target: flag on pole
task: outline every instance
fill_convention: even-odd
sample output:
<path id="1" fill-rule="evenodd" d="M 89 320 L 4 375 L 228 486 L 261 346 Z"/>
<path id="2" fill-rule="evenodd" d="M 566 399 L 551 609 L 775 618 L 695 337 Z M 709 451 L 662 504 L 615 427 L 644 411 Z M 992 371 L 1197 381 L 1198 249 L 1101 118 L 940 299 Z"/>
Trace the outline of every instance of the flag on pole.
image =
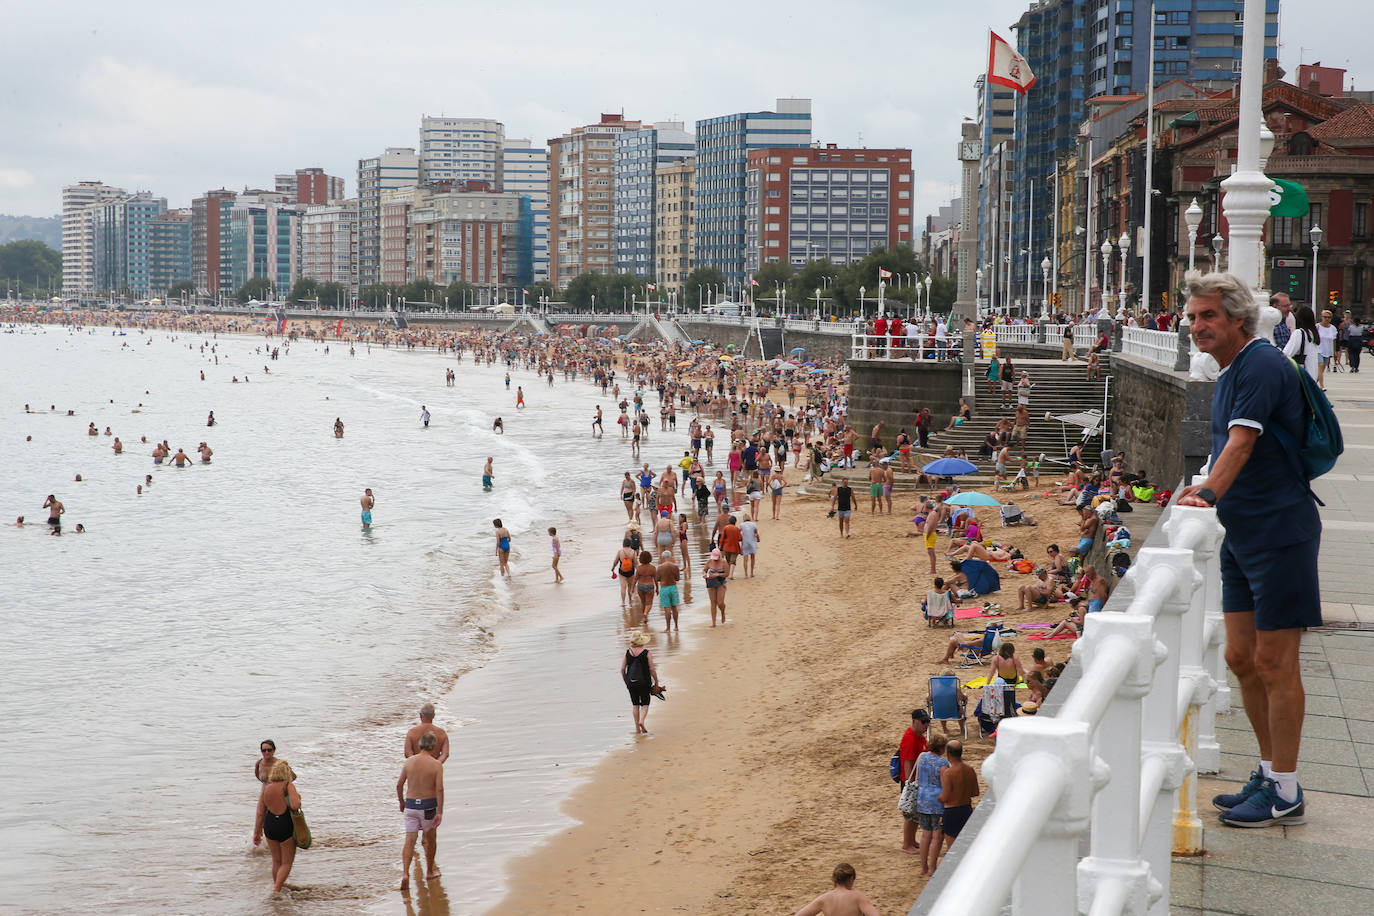
<path id="1" fill-rule="evenodd" d="M 1276 217 L 1301 217 L 1308 214 L 1310 207 L 1308 195 L 1302 186 L 1292 181 L 1270 178 L 1275 186 L 1269 190 L 1270 215 Z"/>
<path id="2" fill-rule="evenodd" d="M 343 320 L 341 317 L 336 324 L 336 338 L 341 336 L 341 331 Z"/>
<path id="3" fill-rule="evenodd" d="M 757 287 L 760 285 L 756 279 L 751 278 L 750 283 L 752 287 Z"/>
<path id="4" fill-rule="evenodd" d="M 893 275 L 892 272 L 879 267 L 878 270 L 878 278 L 881 280 L 891 279 Z"/>
<path id="5" fill-rule="evenodd" d="M 278 329 L 278 333 L 283 333 L 287 322 L 285 315 L 283 314 L 279 321 Z"/>
<path id="6" fill-rule="evenodd" d="M 990 52 L 987 77 L 989 83 L 1010 87 L 1023 94 L 1035 83 L 1036 78 L 1022 55 L 1017 52 L 1011 45 L 995 33 L 990 33 Z"/>
<path id="7" fill-rule="evenodd" d="M 648 283 L 650 284 L 646 284 L 646 289 L 652 291 L 658 290 L 656 284 Z"/>

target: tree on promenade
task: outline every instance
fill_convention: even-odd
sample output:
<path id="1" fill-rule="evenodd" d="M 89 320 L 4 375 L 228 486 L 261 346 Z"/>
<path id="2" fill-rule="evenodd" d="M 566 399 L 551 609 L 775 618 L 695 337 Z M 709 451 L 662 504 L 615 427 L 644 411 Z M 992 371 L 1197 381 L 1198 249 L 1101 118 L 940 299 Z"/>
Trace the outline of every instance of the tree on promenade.
<path id="1" fill-rule="evenodd" d="M 12 289 L 18 294 L 27 294 L 61 288 L 62 258 L 60 253 L 43 242 L 32 240 L 22 240 L 0 245 L 0 283 L 8 284 L 5 289 Z"/>

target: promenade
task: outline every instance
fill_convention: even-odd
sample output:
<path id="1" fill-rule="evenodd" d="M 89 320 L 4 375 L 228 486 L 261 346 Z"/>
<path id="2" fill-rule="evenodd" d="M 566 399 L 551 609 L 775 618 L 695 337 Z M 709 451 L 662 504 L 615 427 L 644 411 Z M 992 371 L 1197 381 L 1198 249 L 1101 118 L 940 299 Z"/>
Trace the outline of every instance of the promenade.
<path id="1" fill-rule="evenodd" d="M 1245 830 L 1222 827 L 1210 805 L 1210 797 L 1244 782 L 1255 765 L 1258 751 L 1232 677 L 1232 714 L 1217 719 L 1217 733 L 1222 752 L 1220 775 L 1200 780 L 1198 794 L 1206 854 L 1196 859 L 1173 859 L 1171 912 L 1180 916 L 1270 916 L 1306 912 L 1335 916 L 1374 913 L 1374 734 L 1374 519 L 1374 367 L 1359 374 L 1327 374 L 1327 389 L 1343 426 L 1346 451 L 1333 471 L 1314 483 L 1314 489 L 1324 502 L 1321 583 L 1325 628 L 1304 635 L 1301 662 L 1308 697 L 1299 772 L 1307 802 L 1307 824 L 1292 827 Z"/>

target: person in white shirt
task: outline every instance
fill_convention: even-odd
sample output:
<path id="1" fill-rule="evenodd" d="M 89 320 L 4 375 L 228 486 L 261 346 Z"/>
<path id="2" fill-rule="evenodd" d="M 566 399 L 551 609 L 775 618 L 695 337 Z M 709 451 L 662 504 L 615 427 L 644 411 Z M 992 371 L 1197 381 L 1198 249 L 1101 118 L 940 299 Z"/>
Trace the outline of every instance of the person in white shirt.
<path id="1" fill-rule="evenodd" d="M 1303 305 L 1294 310 L 1296 327 L 1283 349 L 1284 355 L 1294 359 L 1315 379 L 1319 378 L 1321 373 L 1321 363 L 1319 359 L 1319 339 L 1313 311 L 1310 306 Z"/>
<path id="2" fill-rule="evenodd" d="M 937 359 L 944 359 L 946 352 L 946 348 L 948 337 L 947 324 L 943 321 L 937 321 L 935 329 L 935 336 L 937 355 Z"/>
<path id="3" fill-rule="evenodd" d="M 1317 382 L 1324 389 L 1324 374 L 1333 357 L 1335 341 L 1339 330 L 1332 322 L 1332 313 L 1328 310 L 1323 310 L 1321 318 L 1321 322 L 1317 327 L 1317 331 L 1319 343 L 1319 364 Z"/>

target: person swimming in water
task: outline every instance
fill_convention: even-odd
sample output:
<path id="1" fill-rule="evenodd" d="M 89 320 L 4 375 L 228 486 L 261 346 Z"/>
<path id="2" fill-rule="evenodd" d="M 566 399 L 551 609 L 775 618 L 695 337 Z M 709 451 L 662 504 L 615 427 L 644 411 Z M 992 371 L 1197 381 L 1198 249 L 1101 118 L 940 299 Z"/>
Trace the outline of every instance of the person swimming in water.
<path id="1" fill-rule="evenodd" d="M 343 438 L 344 434 L 344 424 L 342 423 L 341 418 L 336 418 L 336 421 L 334 425 L 334 434 L 336 438 Z"/>
<path id="2" fill-rule="evenodd" d="M 501 417 L 498 417 L 494 420 L 492 428 L 495 433 L 500 434 L 504 433 L 503 421 Z"/>

